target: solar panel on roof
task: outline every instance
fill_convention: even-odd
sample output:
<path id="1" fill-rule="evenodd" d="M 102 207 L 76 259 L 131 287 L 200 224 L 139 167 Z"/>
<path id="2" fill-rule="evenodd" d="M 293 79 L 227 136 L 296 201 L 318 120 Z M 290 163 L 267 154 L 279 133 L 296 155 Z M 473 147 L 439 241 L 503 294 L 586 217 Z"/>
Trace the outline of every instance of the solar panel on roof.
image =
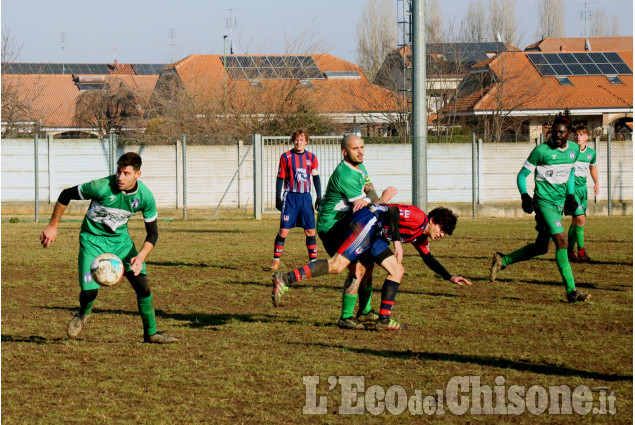
<path id="1" fill-rule="evenodd" d="M 607 63 L 609 62 L 605 57 L 603 53 L 596 52 L 598 53 L 589 53 L 589 55 L 594 63 L 598 64 L 603 63 Z"/>
<path id="2" fill-rule="evenodd" d="M 628 67 L 617 53 L 613 52 L 592 52 L 590 53 L 560 53 L 538 54 L 527 54 L 527 56 L 542 76 L 549 76 L 553 75 L 566 76 L 597 75 L 632 74 L 632 70 Z M 544 62 L 548 62 L 551 66 L 550 68 L 546 67 Z"/>
<path id="3" fill-rule="evenodd" d="M 306 56 L 235 56 L 225 57 L 223 60 L 225 67 L 232 79 L 288 79 L 323 78 L 322 74 L 317 67 L 312 57 Z"/>
<path id="4" fill-rule="evenodd" d="M 594 64 L 583 64 L 582 66 L 589 75 L 600 75 L 601 73 L 600 69 Z"/>
<path id="5" fill-rule="evenodd" d="M 622 61 L 621 57 L 615 52 L 605 52 L 604 55 L 611 63 L 618 63 Z"/>
<path id="6" fill-rule="evenodd" d="M 556 73 L 556 75 L 571 75 L 571 73 L 569 69 L 566 65 L 562 64 L 553 64 L 552 67 Z"/>
<path id="7" fill-rule="evenodd" d="M 624 63 L 613 63 L 613 67 L 617 70 L 617 74 L 626 75 L 632 75 L 632 70 Z"/>

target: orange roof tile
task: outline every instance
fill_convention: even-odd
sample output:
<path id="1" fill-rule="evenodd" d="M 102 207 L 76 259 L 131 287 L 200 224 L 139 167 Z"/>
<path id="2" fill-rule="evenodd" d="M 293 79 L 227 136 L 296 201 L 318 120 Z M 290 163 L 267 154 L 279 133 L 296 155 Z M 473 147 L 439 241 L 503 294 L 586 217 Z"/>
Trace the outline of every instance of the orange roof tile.
<path id="1" fill-rule="evenodd" d="M 533 44 L 525 48 L 525 51 L 531 49 L 548 52 L 555 52 L 561 50 L 561 46 L 565 46 L 566 51 L 585 51 L 585 37 L 548 37 Z M 633 36 L 625 37 L 588 37 L 592 51 L 633 51 Z"/>
<path id="2" fill-rule="evenodd" d="M 460 111 L 482 111 L 503 110 L 507 111 L 532 110 L 551 110 L 568 108 L 573 111 L 577 109 L 622 108 L 633 106 L 633 75 L 620 75 L 623 84 L 611 84 L 605 76 L 569 76 L 572 85 L 561 85 L 555 77 L 542 77 L 529 60 L 525 52 L 505 52 L 489 63 L 489 67 L 498 77 L 499 83 L 494 84 L 488 92 L 478 100 L 479 94 L 474 93 L 469 96 L 459 99 L 453 107 Z M 622 51 L 617 53 L 632 70 L 633 64 L 633 51 Z"/>
<path id="3" fill-rule="evenodd" d="M 76 102 L 81 92 L 73 79 L 72 75 L 67 74 L 63 75 L 47 74 L 36 75 L 30 74 L 3 74 L 2 83 L 6 88 L 11 87 L 19 88 L 18 92 L 21 99 L 30 104 L 30 120 L 40 120 L 43 127 L 75 127 L 74 120 Z M 147 101 L 150 97 L 158 78 L 156 75 L 119 75 L 117 76 L 106 76 L 106 81 L 111 84 L 117 82 L 122 82 L 127 86 L 136 89 L 141 98 Z M 2 98 L 3 103 L 7 100 Z"/>
<path id="4" fill-rule="evenodd" d="M 230 97 L 227 101 L 235 107 L 245 111 L 248 106 L 263 114 L 275 102 L 279 100 L 282 94 L 287 97 L 292 95 L 315 108 L 318 112 L 325 113 L 399 111 L 399 104 L 396 100 L 395 94 L 388 90 L 369 83 L 359 66 L 328 54 L 311 54 L 321 72 L 332 71 L 357 71 L 361 78 L 355 79 L 340 79 L 336 78 L 310 79 L 313 87 L 305 88 L 300 85 L 298 80 L 262 79 L 260 88 L 253 88 L 248 80 L 232 80 L 229 74 L 225 73 L 222 61 L 223 55 L 192 55 L 168 67 L 175 70 L 183 83 L 185 89 L 191 98 L 198 99 L 204 103 L 217 101 L 225 91 L 225 85 Z"/>

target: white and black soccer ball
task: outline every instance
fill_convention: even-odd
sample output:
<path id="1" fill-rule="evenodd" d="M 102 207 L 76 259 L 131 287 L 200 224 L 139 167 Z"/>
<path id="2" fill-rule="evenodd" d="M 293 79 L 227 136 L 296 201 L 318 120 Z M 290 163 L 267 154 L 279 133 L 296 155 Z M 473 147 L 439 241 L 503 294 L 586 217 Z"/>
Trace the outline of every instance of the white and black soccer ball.
<path id="1" fill-rule="evenodd" d="M 93 280 L 100 285 L 105 286 L 113 286 L 121 280 L 124 272 L 124 265 L 119 257 L 110 253 L 104 253 L 96 257 L 91 264 L 90 271 Z"/>

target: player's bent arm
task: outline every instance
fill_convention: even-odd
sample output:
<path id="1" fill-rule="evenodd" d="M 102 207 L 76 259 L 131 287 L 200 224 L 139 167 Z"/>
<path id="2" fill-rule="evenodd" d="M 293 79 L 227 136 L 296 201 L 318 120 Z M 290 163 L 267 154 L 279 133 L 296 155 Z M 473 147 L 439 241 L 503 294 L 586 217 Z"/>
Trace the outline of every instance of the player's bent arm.
<path id="1" fill-rule="evenodd" d="M 313 170 L 312 173 L 313 178 L 313 182 L 315 189 L 316 193 L 316 197 L 321 198 L 322 196 L 321 186 L 321 182 L 320 177 L 317 170 Z"/>
<path id="2" fill-rule="evenodd" d="M 527 194 L 526 179 L 531 173 L 532 171 L 527 168 L 523 166 L 519 172 L 517 176 L 517 186 L 519 191 L 521 195 L 526 194 Z"/>
<path id="3" fill-rule="evenodd" d="M 158 240 L 158 221 L 159 220 L 155 219 L 149 222 L 145 222 L 145 227 L 147 235 L 146 234 L 145 242 L 149 242 L 155 247 Z"/>
<path id="4" fill-rule="evenodd" d="M 420 252 L 420 255 L 426 266 L 435 273 L 441 275 L 443 279 L 447 280 L 451 280 L 453 275 L 447 271 L 435 257 L 429 252 L 427 254 Z"/>
<path id="5" fill-rule="evenodd" d="M 575 168 L 572 168 L 570 172 L 569 178 L 567 182 L 567 195 L 569 195 L 574 194 L 575 188 Z"/>
<path id="6" fill-rule="evenodd" d="M 283 178 L 279 177 L 277 177 L 276 182 L 276 198 L 282 198 L 282 191 L 284 180 Z"/>
<path id="7" fill-rule="evenodd" d="M 598 173 L 597 166 L 593 165 L 590 165 L 589 170 L 590 170 L 590 174 L 594 182 L 594 193 L 596 197 L 599 193 L 599 178 Z"/>
<path id="8" fill-rule="evenodd" d="M 57 227 L 67 207 L 71 200 L 80 200 L 81 198 L 79 192 L 79 186 L 75 186 L 63 190 L 59 196 L 55 206 L 49 223 L 40 236 L 40 240 L 44 248 L 48 248 L 55 240 L 57 235 Z"/>

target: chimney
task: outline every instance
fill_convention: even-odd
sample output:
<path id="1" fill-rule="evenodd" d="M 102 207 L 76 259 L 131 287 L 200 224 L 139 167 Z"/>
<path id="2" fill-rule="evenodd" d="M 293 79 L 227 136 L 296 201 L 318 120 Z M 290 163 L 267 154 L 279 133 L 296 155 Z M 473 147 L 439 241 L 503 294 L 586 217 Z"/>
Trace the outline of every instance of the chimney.
<path id="1" fill-rule="evenodd" d="M 114 64 L 115 70 L 119 69 L 119 64 L 116 58 L 114 61 Z"/>
<path id="2" fill-rule="evenodd" d="M 566 45 L 561 45 L 560 47 L 560 51 L 562 52 L 566 51 Z"/>

